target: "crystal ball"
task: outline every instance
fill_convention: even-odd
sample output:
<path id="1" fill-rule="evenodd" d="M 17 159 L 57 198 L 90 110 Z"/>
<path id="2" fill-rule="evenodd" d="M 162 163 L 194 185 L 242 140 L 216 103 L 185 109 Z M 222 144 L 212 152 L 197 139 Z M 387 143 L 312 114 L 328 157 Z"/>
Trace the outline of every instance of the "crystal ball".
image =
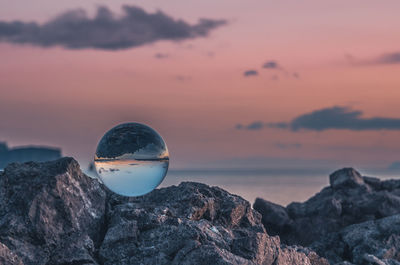
<path id="1" fill-rule="evenodd" d="M 100 141 L 97 147 L 94 160 L 95 167 L 99 177 L 106 187 L 117 194 L 125 196 L 140 196 L 148 193 L 155 189 L 163 180 L 167 174 L 169 163 L 169 155 L 167 147 L 161 136 L 153 129 L 146 125 L 138 123 L 125 123 L 114 127 L 105 134 Z"/>

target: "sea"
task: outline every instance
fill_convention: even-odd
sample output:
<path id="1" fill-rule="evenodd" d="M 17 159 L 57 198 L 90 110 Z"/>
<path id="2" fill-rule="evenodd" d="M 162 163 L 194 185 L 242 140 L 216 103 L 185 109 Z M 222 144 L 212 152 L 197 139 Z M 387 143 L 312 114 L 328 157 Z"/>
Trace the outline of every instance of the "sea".
<path id="1" fill-rule="evenodd" d="M 285 169 L 170 169 L 165 178 L 158 188 L 165 187 L 174 185 L 178 185 L 182 182 L 187 181 L 200 182 L 208 185 L 221 187 L 229 192 L 240 196 L 253 204 L 256 198 L 261 198 L 280 205 L 286 206 L 292 202 L 303 202 L 319 192 L 325 187 L 329 185 L 329 176 L 334 170 L 319 169 L 309 170 L 295 169 L 291 170 Z M 400 179 L 400 172 L 372 171 L 368 174 L 362 171 L 363 175 L 376 177 L 382 180 L 393 179 Z M 86 172 L 90 177 L 95 177 L 92 172 Z"/>
<path id="2" fill-rule="evenodd" d="M 170 169 L 166 177 L 159 187 L 165 187 L 178 184 L 183 181 L 192 181 L 204 183 L 211 186 L 217 186 L 223 188 L 231 193 L 239 195 L 253 204 L 257 197 L 285 206 L 293 202 L 303 202 L 317 193 L 324 187 L 329 185 L 329 175 L 333 171 L 325 170 L 307 170 L 303 171 L 295 170 L 280 170 L 260 169 L 254 170 L 250 169 L 206 170 L 178 170 Z M 379 175 L 380 179 L 400 178 L 400 175 L 391 174 Z M 371 176 L 377 177 L 376 174 Z"/>

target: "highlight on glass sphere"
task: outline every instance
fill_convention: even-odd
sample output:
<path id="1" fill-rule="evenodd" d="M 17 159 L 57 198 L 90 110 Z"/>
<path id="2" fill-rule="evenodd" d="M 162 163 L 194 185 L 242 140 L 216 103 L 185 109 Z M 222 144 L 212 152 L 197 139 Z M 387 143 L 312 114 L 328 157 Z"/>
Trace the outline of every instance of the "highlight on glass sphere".
<path id="1" fill-rule="evenodd" d="M 108 131 L 102 138 L 99 143 L 96 152 L 94 162 L 99 178 L 107 188 L 120 195 L 127 196 L 140 196 L 148 193 L 155 189 L 163 180 L 167 174 L 169 163 L 169 155 L 167 147 L 161 136 L 153 129 L 143 124 L 137 123 L 125 123 L 117 126 Z"/>

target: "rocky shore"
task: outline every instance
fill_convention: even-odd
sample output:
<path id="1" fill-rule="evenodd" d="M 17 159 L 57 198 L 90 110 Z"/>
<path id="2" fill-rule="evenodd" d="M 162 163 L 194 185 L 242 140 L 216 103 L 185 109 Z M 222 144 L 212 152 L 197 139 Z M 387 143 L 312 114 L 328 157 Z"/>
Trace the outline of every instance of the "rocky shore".
<path id="1" fill-rule="evenodd" d="M 304 203 L 292 203 L 285 207 L 258 198 L 254 204 L 254 208 L 262 214 L 262 221 L 269 235 L 278 235 L 283 243 L 290 245 L 300 245 L 310 248 L 329 260 L 331 264 L 374 264 L 378 265 L 391 264 L 400 265 L 400 180 L 393 180 L 381 181 L 376 178 L 362 176 L 352 168 L 346 168 L 337 171 L 330 175 L 330 185 Z"/>
<path id="2" fill-rule="evenodd" d="M 107 265 L 134 264 L 234 264 L 293 265 L 362 264 L 400 264 L 400 181 L 381 181 L 361 176 L 353 169 L 344 169 L 331 175 L 331 185 L 304 203 L 292 203 L 286 208 L 257 198 L 253 209 L 249 202 L 222 189 L 198 183 L 184 182 L 179 185 L 156 190 L 142 197 L 128 198 L 112 194 L 97 181 L 83 174 L 74 158 L 63 158 L 52 162 L 39 163 L 11 164 L 0 175 L 0 265 L 69 265 L 102 264 Z"/>

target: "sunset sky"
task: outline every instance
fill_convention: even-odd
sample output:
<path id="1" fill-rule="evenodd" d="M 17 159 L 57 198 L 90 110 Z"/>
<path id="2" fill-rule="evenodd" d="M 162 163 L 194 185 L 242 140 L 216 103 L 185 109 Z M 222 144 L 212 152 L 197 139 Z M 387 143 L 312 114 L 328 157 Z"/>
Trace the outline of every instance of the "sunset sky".
<path id="1" fill-rule="evenodd" d="M 152 0 L 140 1 L 46 0 L 24 1 L 0 0 L 0 141 L 6 141 L 11 146 L 36 144 L 61 147 L 64 155 L 73 156 L 85 164 L 93 158 L 97 143 L 106 131 L 122 122 L 142 122 L 156 129 L 168 144 L 172 168 L 298 167 L 349 166 L 370 169 L 387 167 L 400 159 L 400 24 L 399 16 L 400 0 L 372 1 L 367 0 L 335 1 L 306 0 L 302 1 L 206 0 L 200 1 Z"/>

